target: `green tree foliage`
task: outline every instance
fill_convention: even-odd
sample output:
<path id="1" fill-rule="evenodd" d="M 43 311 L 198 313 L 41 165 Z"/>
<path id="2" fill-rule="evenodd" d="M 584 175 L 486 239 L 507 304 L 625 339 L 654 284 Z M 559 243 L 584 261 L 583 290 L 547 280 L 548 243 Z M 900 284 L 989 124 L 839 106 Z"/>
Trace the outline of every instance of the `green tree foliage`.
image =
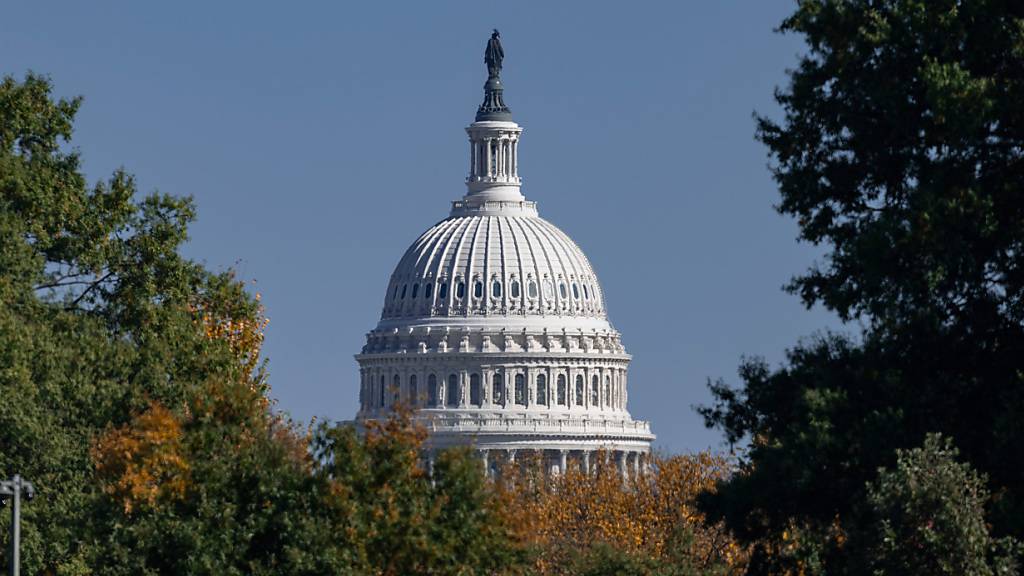
<path id="1" fill-rule="evenodd" d="M 30 74 L 21 84 L 7 77 L 0 84 L 0 399 L 0 474 L 20 473 L 35 482 L 39 496 L 24 512 L 23 560 L 26 573 L 84 573 L 91 553 L 84 529 L 101 494 L 90 454 L 93 439 L 109 425 L 120 426 L 153 400 L 180 411 L 208 379 L 237 373 L 236 361 L 223 342 L 207 338 L 195 321 L 192 306 L 198 301 L 224 297 L 223 307 L 254 315 L 258 306 L 224 274 L 212 274 L 177 254 L 194 211 L 189 200 L 153 194 L 137 201 L 133 179 L 122 170 L 90 189 L 80 171 L 78 154 L 67 147 L 79 100 L 51 100 L 49 81 Z M 7 536 L 8 519 L 0 519 L 0 537 Z"/>
<path id="2" fill-rule="evenodd" d="M 1022 4 L 992 0 L 803 0 L 780 30 L 805 36 L 808 50 L 776 96 L 785 113 L 781 120 L 758 118 L 758 136 L 770 149 L 781 198 L 778 210 L 797 219 L 802 240 L 828 247 L 826 258 L 789 286 L 808 306 L 820 304 L 864 327 L 857 339 L 830 334 L 814 337 L 791 350 L 784 366 L 775 370 L 758 360 L 744 362 L 740 372 L 744 385 L 736 390 L 720 382 L 711 386 L 718 402 L 702 411 L 709 425 L 721 427 L 731 441 L 750 440 L 746 470 L 704 501 L 711 518 L 722 518 L 746 541 L 759 541 L 751 571 L 765 571 L 790 553 L 801 555 L 800 566 L 856 571 L 844 561 L 843 534 L 858 531 L 852 524 L 877 468 L 894 466 L 898 449 L 919 446 L 928 432 L 938 431 L 953 439 L 967 461 L 986 476 L 993 497 L 989 518 L 997 534 L 1024 535 L 1024 446 L 1024 265 L 1024 11 Z"/>
<path id="3" fill-rule="evenodd" d="M 957 576 L 967 574 L 982 576 L 997 574 L 1016 574 L 1018 567 L 1015 556 L 1019 555 L 1018 545 L 1008 538 L 998 541 L 991 537 L 983 514 L 988 495 L 983 479 L 966 464 L 956 462 L 957 450 L 939 435 L 929 434 L 921 448 L 897 451 L 897 462 L 893 470 L 882 469 L 877 479 L 868 487 L 867 503 L 868 519 L 872 524 L 861 543 L 861 562 L 875 573 L 884 575 L 921 574 Z"/>
<path id="4" fill-rule="evenodd" d="M 316 473 L 329 493 L 323 500 L 334 512 L 336 534 L 346 536 L 345 550 L 361 573 L 395 576 L 410 574 L 493 574 L 517 567 L 524 559 L 521 548 L 509 524 L 500 513 L 494 487 L 485 480 L 480 462 L 467 451 L 448 451 L 440 453 L 429 475 L 420 461 L 424 431 L 413 426 L 404 410 L 385 422 L 371 423 L 363 437 L 350 427 L 322 427 L 314 442 L 314 451 L 319 464 Z"/>
<path id="5" fill-rule="evenodd" d="M 123 171 L 90 188 L 81 173 L 78 154 L 68 145 L 79 100 L 53 100 L 49 80 L 30 74 L 21 83 L 7 77 L 0 85 L 0 475 L 21 474 L 34 482 L 39 496 L 23 508 L 22 570 L 26 574 L 207 574 L 211 575 L 432 574 L 493 574 L 517 564 L 515 543 L 490 504 L 493 499 L 477 462 L 458 452 L 443 456 L 430 479 L 415 462 L 422 437 L 400 418 L 363 437 L 344 427 L 323 427 L 308 435 L 271 409 L 260 347 L 265 323 L 260 305 L 230 273 L 213 273 L 178 254 L 195 211 L 189 198 L 138 194 L 131 176 Z M 1 515 L 0 542 L 9 537 L 9 515 Z"/>

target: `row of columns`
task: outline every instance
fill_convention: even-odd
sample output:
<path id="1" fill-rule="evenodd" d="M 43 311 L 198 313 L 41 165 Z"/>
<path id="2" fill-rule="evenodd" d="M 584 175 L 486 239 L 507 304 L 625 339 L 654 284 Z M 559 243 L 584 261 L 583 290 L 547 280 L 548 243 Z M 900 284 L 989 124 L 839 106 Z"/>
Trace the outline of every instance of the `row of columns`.
<path id="1" fill-rule="evenodd" d="M 461 370 L 439 377 L 434 373 L 423 371 L 376 369 L 361 369 L 360 401 L 364 410 L 389 408 L 397 398 L 415 406 L 460 408 L 475 407 L 489 408 L 519 406 L 526 407 L 543 406 L 547 407 L 624 409 L 627 401 L 626 382 L 626 368 L 528 368 L 484 369 L 477 373 Z M 473 403 L 471 384 L 474 373 L 479 376 L 479 403 Z M 456 375 L 455 404 L 448 402 L 450 398 L 447 388 L 451 374 Z M 494 375 L 500 376 L 500 403 L 495 393 Z M 597 404 L 593 402 L 593 378 L 597 377 Z M 416 376 L 416 398 L 412 398 L 411 379 Z M 578 395 L 577 379 L 582 378 L 582 399 Z M 565 403 L 558 402 L 563 386 Z M 543 376 L 544 391 L 540 390 L 539 376 Z M 436 390 L 431 390 L 432 382 L 436 385 Z M 522 382 L 518 382 L 518 376 L 522 376 Z M 432 395 L 435 403 L 430 403 Z"/>
<path id="2" fill-rule="evenodd" d="M 503 181 L 515 181 L 518 177 L 518 139 L 512 136 L 503 136 L 495 138 L 484 138 L 471 141 L 470 181 L 477 181 L 487 179 L 493 179 Z"/>
<path id="3" fill-rule="evenodd" d="M 605 459 L 605 465 L 610 465 L 612 459 L 622 479 L 636 478 L 650 470 L 650 453 L 642 450 L 632 450 L 560 449 L 552 450 L 523 450 L 527 452 L 541 452 L 541 459 L 547 473 L 554 475 L 563 474 L 573 465 L 588 475 L 599 464 L 594 459 L 602 455 Z M 498 463 L 492 458 L 491 453 L 501 455 L 505 462 L 513 466 L 517 461 L 517 448 L 508 449 L 478 449 L 477 454 L 488 477 L 493 477 L 498 471 Z M 427 470 L 432 473 L 435 455 L 429 451 L 426 455 Z"/>
<path id="4" fill-rule="evenodd" d="M 546 276 L 540 285 L 530 276 L 525 286 L 519 284 L 519 277 L 513 276 L 502 281 L 500 276 L 492 274 L 486 284 L 482 276 L 474 276 L 469 283 L 460 274 L 453 279 L 450 291 L 446 277 L 439 282 L 406 282 L 393 281 L 385 300 L 385 311 L 392 315 L 433 309 L 437 307 L 454 309 L 465 304 L 475 308 L 488 305 L 512 308 L 526 306 L 530 304 L 547 305 L 549 309 L 600 310 L 596 285 L 586 280 L 558 278 L 558 287 Z M 474 294 L 476 281 L 482 284 L 482 296 L 477 298 Z M 463 283 L 464 297 L 458 298 L 458 283 Z M 500 296 L 494 296 L 494 282 L 500 284 Z M 411 290 L 421 288 L 423 292 L 417 291 L 417 296 L 413 298 Z M 517 284 L 518 295 L 513 294 L 512 285 Z M 561 296 L 562 287 L 566 288 L 566 297 Z M 569 292 L 575 284 L 576 293 Z M 431 286 L 429 295 L 426 287 Z M 443 292 L 439 286 L 445 285 Z M 402 296 L 404 290 L 406 297 Z"/>

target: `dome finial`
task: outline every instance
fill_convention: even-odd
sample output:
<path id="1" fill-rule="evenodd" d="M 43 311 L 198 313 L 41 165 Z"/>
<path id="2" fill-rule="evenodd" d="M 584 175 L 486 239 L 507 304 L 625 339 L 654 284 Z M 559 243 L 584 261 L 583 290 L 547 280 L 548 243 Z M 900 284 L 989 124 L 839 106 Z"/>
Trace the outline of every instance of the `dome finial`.
<path id="1" fill-rule="evenodd" d="M 476 114 L 476 121 L 494 120 L 499 121 L 511 121 L 511 113 L 503 100 L 503 89 L 500 79 L 500 73 L 504 56 L 504 52 L 501 44 L 499 31 L 495 28 L 486 46 L 484 60 L 488 70 L 488 78 L 484 86 L 485 97 Z"/>

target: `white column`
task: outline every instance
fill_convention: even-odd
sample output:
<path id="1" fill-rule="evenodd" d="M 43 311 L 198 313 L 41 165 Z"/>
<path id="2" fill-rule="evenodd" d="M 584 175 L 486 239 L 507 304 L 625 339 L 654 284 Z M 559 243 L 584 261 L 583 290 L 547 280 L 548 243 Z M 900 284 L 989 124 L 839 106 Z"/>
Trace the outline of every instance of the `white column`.
<path id="1" fill-rule="evenodd" d="M 499 179 L 504 179 L 505 169 L 504 144 L 504 139 L 500 138 L 497 141 L 498 145 L 496 150 L 498 154 L 498 175 Z"/>
<path id="2" fill-rule="evenodd" d="M 468 372 L 462 369 L 459 373 L 458 381 L 459 379 L 458 407 L 463 408 L 467 406 L 468 400 Z"/>
<path id="3" fill-rule="evenodd" d="M 567 459 L 568 451 L 564 449 L 559 450 L 559 468 L 560 474 L 565 475 L 567 472 Z"/>
<path id="4" fill-rule="evenodd" d="M 591 391 L 592 387 L 591 376 L 591 368 L 584 368 L 584 409 L 589 410 L 591 403 Z"/>
<path id="5" fill-rule="evenodd" d="M 518 177 L 518 140 L 517 138 L 513 140 L 512 153 L 513 163 L 512 161 L 513 169 L 512 173 L 514 177 Z"/>
<path id="6" fill-rule="evenodd" d="M 492 372 L 488 370 L 481 370 L 481 407 L 492 407 Z"/>
<path id="7" fill-rule="evenodd" d="M 504 398 L 505 406 L 509 406 L 514 404 L 514 382 L 516 371 L 512 370 L 506 369 L 502 384 L 504 391 Z"/>
<path id="8" fill-rule="evenodd" d="M 582 450 L 582 464 L 584 472 L 589 475 L 590 471 L 590 450 Z"/>
<path id="9" fill-rule="evenodd" d="M 489 177 L 493 177 L 494 173 L 494 164 L 495 160 L 491 144 L 492 144 L 492 139 L 486 139 L 485 143 L 487 162 L 487 169 L 486 173 Z"/>
<path id="10" fill-rule="evenodd" d="M 626 410 L 626 404 L 630 402 L 630 397 L 629 386 L 626 381 L 627 377 L 626 374 L 626 370 L 623 370 L 623 410 Z"/>

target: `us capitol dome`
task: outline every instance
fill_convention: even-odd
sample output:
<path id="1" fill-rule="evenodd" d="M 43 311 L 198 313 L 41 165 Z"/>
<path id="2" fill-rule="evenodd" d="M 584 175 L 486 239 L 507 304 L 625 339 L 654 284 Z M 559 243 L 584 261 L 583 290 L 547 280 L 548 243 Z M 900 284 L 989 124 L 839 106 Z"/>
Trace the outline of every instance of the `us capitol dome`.
<path id="1" fill-rule="evenodd" d="M 381 318 L 356 358 L 360 369 L 360 406 L 357 423 L 386 418 L 398 402 L 414 408 L 414 418 L 430 432 L 426 443 L 428 466 L 435 450 L 468 445 L 479 451 L 489 473 L 501 461 L 513 461 L 527 451 L 539 452 L 551 472 L 564 471 L 571 462 L 588 469 L 597 450 L 614 459 L 623 474 L 640 469 L 654 437 L 647 422 L 634 420 L 626 408 L 629 356 L 608 318 L 605 295 L 591 264 L 579 246 L 560 229 L 539 216 L 537 204 L 522 195 L 517 152 L 522 131 L 505 104 L 500 74 L 503 51 L 496 30 L 484 52 L 488 70 L 484 100 L 467 130 L 470 146 L 467 194 L 452 203 L 450 215 L 425 231 L 405 252 L 388 281 Z"/>

